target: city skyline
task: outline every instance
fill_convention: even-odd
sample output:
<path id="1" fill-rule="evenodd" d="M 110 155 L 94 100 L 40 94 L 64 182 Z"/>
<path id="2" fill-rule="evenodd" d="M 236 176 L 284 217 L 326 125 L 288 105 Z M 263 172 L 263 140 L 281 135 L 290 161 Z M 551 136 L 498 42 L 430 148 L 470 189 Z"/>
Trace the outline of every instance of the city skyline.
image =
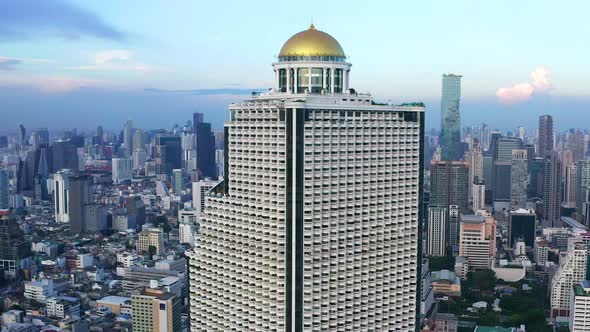
<path id="1" fill-rule="evenodd" d="M 462 109 L 463 124 L 474 124 L 483 121 L 482 113 L 490 111 L 496 115 L 487 122 L 500 127 L 502 116 L 510 114 L 518 124 L 525 124 L 541 114 L 562 114 L 558 128 L 574 127 L 580 116 L 584 117 L 590 100 L 586 46 L 576 41 L 584 36 L 586 27 L 572 27 L 573 22 L 584 10 L 559 9 L 568 11 L 568 20 L 548 25 L 540 24 L 525 29 L 519 15 L 526 14 L 541 21 L 554 21 L 553 13 L 556 8 L 549 4 L 533 6 L 528 2 L 513 3 L 511 11 L 505 13 L 499 5 L 466 3 L 459 1 L 448 4 L 430 3 L 419 10 L 408 4 L 369 4 L 361 9 L 371 20 L 351 16 L 349 9 L 316 3 L 311 15 L 306 12 L 287 19 L 270 13 L 287 9 L 284 5 L 262 6 L 253 11 L 239 3 L 223 11 L 215 4 L 185 2 L 174 8 L 155 3 L 132 3 L 120 4 L 55 1 L 33 6 L 30 1 L 6 1 L 1 4 L 0 43 L 4 46 L 0 56 L 0 99 L 4 103 L 5 125 L 10 128 L 18 124 L 17 117 L 26 114 L 36 121 L 30 127 L 68 128 L 59 118 L 68 118 L 72 126 L 78 126 L 83 120 L 99 118 L 94 113 L 100 113 L 107 128 L 132 117 L 142 127 L 152 127 L 164 121 L 171 126 L 174 120 L 195 111 L 206 112 L 215 128 L 221 128 L 227 104 L 245 99 L 251 90 L 269 88 L 273 79 L 267 69 L 278 53 L 277 46 L 289 35 L 284 32 L 302 30 L 312 18 L 319 30 L 328 30 L 350 51 L 349 56 L 354 62 L 356 88 L 372 91 L 378 100 L 398 102 L 423 101 L 427 107 L 426 128 L 436 127 L 440 116 L 440 74 L 454 73 L 464 75 Z M 382 40 L 375 32 L 383 29 L 394 38 Z M 392 21 L 389 12 L 420 13 L 415 15 L 399 15 Z M 558 50 L 573 46 L 577 51 L 565 55 Z M 248 62 L 247 68 L 234 62 L 236 57 Z M 461 19 L 449 20 L 442 13 L 451 13 Z M 347 25 L 346 20 L 360 20 L 363 24 Z M 415 16 L 430 24 L 414 24 Z M 252 36 L 259 42 L 253 44 L 245 41 Z M 167 24 L 151 24 L 156 19 Z M 495 18 L 503 24 L 490 24 Z"/>

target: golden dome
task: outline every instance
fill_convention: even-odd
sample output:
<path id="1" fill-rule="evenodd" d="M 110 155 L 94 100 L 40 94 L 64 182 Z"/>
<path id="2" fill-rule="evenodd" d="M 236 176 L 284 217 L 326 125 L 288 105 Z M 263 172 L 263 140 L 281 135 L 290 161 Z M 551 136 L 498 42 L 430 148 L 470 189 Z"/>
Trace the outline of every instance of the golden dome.
<path id="1" fill-rule="evenodd" d="M 345 57 L 344 51 L 338 41 L 330 35 L 324 32 L 315 29 L 314 25 L 312 23 L 309 29 L 298 33 L 289 38 L 280 50 L 279 57 L 308 56 L 320 56 Z"/>

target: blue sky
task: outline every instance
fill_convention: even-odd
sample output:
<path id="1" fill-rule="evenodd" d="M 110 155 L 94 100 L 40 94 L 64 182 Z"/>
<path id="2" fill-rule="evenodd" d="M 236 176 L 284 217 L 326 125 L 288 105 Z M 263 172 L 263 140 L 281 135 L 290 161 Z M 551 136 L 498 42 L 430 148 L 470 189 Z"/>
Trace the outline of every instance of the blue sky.
<path id="1" fill-rule="evenodd" d="M 341 1 L 300 1 L 296 3 L 272 1 L 68 1 L 2 0 L 0 4 L 0 98 L 3 127 L 11 128 L 24 121 L 19 116 L 32 114 L 31 127 L 46 124 L 51 127 L 95 127 L 83 121 L 91 118 L 113 127 L 130 117 L 145 127 L 183 123 L 192 110 L 198 109 L 207 113 L 218 128 L 225 117 L 225 103 L 244 98 L 244 91 L 271 86 L 273 78 L 271 64 L 283 43 L 294 33 L 307 28 L 312 18 L 317 28 L 333 35 L 342 45 L 352 64 L 351 86 L 360 91 L 371 91 L 378 99 L 399 101 L 424 100 L 429 107 L 429 125 L 436 126 L 439 120 L 440 75 L 447 72 L 463 74 L 464 122 L 486 121 L 503 128 L 512 127 L 501 114 L 514 114 L 515 125 L 534 120 L 539 112 L 562 114 L 564 127 L 576 125 L 576 116 L 588 116 L 590 92 L 590 25 L 585 23 L 590 4 L 584 1 L 555 2 L 551 1 L 374 1 L 349 5 Z M 192 90 L 171 93 L 160 90 Z M 487 117 L 478 117 L 478 112 L 486 112 Z"/>

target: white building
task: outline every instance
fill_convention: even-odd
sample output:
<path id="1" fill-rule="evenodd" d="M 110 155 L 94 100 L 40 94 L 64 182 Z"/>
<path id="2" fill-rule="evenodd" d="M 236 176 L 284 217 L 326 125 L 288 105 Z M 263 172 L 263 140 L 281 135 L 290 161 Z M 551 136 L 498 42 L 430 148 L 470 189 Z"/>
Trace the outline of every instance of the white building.
<path id="1" fill-rule="evenodd" d="M 192 182 L 192 191 L 193 209 L 196 210 L 199 216 L 203 210 L 205 206 L 205 199 L 207 192 L 213 188 L 213 187 L 219 183 L 219 181 L 215 181 L 208 179 L 204 179 L 206 180 L 201 180 L 197 182 Z"/>
<path id="2" fill-rule="evenodd" d="M 126 180 L 132 179 L 133 175 L 133 160 L 130 158 L 112 158 L 112 178 L 114 183 L 118 184 Z"/>
<path id="3" fill-rule="evenodd" d="M 225 123 L 227 155 L 224 183 L 216 187 L 207 198 L 195 249 L 191 255 L 190 290 L 191 288 L 191 331 L 355 331 L 415 331 L 420 298 L 418 274 L 419 212 L 422 169 L 420 144 L 423 133 L 424 109 L 422 104 L 391 105 L 375 103 L 370 94 L 361 94 L 349 88 L 349 73 L 351 66 L 336 39 L 312 27 L 308 30 L 298 33 L 285 43 L 275 64 L 275 84 L 269 92 L 252 96 L 249 100 L 230 106 L 230 121 Z"/>
<path id="4" fill-rule="evenodd" d="M 78 269 L 84 269 L 84 268 L 92 266 L 94 263 L 94 259 L 92 254 L 78 254 L 78 258 L 76 263 Z"/>
<path id="5" fill-rule="evenodd" d="M 472 190 L 472 202 L 473 209 L 474 211 L 485 210 L 485 182 L 480 180 L 477 181 L 471 184 Z"/>
<path id="6" fill-rule="evenodd" d="M 133 170 L 136 170 L 144 168 L 147 160 L 147 154 L 145 150 L 143 149 L 138 149 L 133 152 Z"/>
<path id="7" fill-rule="evenodd" d="M 71 297 L 59 296 L 61 297 L 54 297 L 47 299 L 46 303 L 47 317 L 54 317 L 63 319 L 67 317 L 80 317 L 80 303 L 79 299 Z"/>
<path id="8" fill-rule="evenodd" d="M 567 255 L 560 260 L 560 265 L 557 271 L 551 281 L 550 297 L 551 317 L 569 317 L 569 311 L 571 304 L 571 290 L 574 284 L 582 282 L 585 279 L 588 259 L 588 248 L 584 243 L 572 242 L 568 249 Z"/>
<path id="9" fill-rule="evenodd" d="M 446 242 L 447 236 L 446 232 L 447 228 L 446 220 L 447 214 L 447 209 L 443 207 L 433 206 L 428 208 L 428 212 L 427 237 L 427 250 L 426 254 L 429 256 L 444 256 L 446 253 Z"/>
<path id="10" fill-rule="evenodd" d="M 462 215 L 460 229 L 460 247 L 459 254 L 466 259 L 470 268 L 477 269 L 490 269 L 492 260 L 496 252 L 496 227 L 495 220 L 489 216 L 475 215 Z"/>
<path id="11" fill-rule="evenodd" d="M 536 264 L 539 265 L 543 266 L 547 263 L 548 259 L 549 244 L 547 240 L 543 239 L 538 239 L 535 241 L 534 252 L 534 259 Z"/>
<path id="12" fill-rule="evenodd" d="M 58 172 L 54 176 L 53 185 L 53 189 L 55 216 L 56 221 L 62 223 L 67 223 L 70 221 L 69 200 L 69 187 L 71 172 L 70 170 L 63 170 Z"/>
<path id="13" fill-rule="evenodd" d="M 574 284 L 571 290 L 571 296 L 570 294 L 571 301 L 569 317 L 569 330 L 573 332 L 590 332 L 590 281 L 585 280 L 580 283 Z"/>
<path id="14" fill-rule="evenodd" d="M 56 292 L 53 287 L 53 279 L 44 279 L 41 281 L 29 281 L 25 282 L 25 286 L 24 297 L 30 300 L 33 300 L 42 303 L 46 303 L 47 299 L 56 295 Z"/>
<path id="15" fill-rule="evenodd" d="M 124 252 L 122 253 L 118 253 L 117 256 L 117 262 L 121 263 L 125 268 L 129 268 L 129 267 L 137 265 L 139 261 L 139 256 L 136 255 L 131 253 Z"/>

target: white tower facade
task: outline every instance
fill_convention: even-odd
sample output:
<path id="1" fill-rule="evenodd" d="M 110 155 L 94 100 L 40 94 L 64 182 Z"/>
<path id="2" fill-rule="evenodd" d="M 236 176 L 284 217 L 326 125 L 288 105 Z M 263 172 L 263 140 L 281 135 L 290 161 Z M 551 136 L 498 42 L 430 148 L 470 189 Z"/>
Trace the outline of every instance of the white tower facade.
<path id="1" fill-rule="evenodd" d="M 112 158 L 112 178 L 114 183 L 120 183 L 126 180 L 132 179 L 133 175 L 133 160 L 130 158 Z"/>
<path id="2" fill-rule="evenodd" d="M 443 207 L 433 206 L 428 208 L 428 213 L 427 240 L 427 250 L 426 252 L 428 256 L 444 256 L 446 252 L 446 242 L 447 236 L 446 232 L 448 228 L 447 225 L 447 209 Z"/>
<path id="3" fill-rule="evenodd" d="M 419 307 L 420 243 L 419 214 L 422 184 L 424 109 L 422 104 L 391 105 L 375 103 L 369 94 L 361 94 L 349 89 L 348 75 L 350 66 L 338 41 L 313 27 L 294 36 L 284 45 L 274 66 L 277 82 L 271 91 L 230 106 L 230 121 L 225 123 L 226 165 L 224 182 L 213 188 L 207 197 L 194 250 L 190 257 L 191 331 L 353 331 L 363 330 L 386 331 L 415 331 Z"/>
<path id="4" fill-rule="evenodd" d="M 70 221 L 69 200 L 69 188 L 71 172 L 70 170 L 63 170 L 58 172 L 54 176 L 54 181 L 53 185 L 54 193 L 54 200 L 55 218 L 56 222 L 64 223 L 68 223 Z"/>

